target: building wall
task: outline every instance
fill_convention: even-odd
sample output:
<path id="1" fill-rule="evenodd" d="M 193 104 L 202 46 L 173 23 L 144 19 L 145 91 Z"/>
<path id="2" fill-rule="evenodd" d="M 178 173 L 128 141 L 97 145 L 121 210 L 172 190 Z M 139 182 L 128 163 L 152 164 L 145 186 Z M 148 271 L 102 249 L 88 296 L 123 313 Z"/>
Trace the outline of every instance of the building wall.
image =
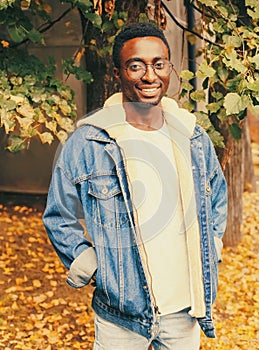
<path id="1" fill-rule="evenodd" d="M 82 31 L 80 17 L 77 9 L 73 9 L 63 18 L 54 25 L 54 26 L 44 33 L 44 37 L 46 44 L 44 47 L 35 45 L 30 45 L 30 52 L 46 62 L 48 57 L 50 56 L 54 57 L 57 65 L 57 78 L 61 79 L 75 91 L 75 102 L 77 106 L 77 112 L 79 118 L 86 113 L 86 87 L 84 83 L 80 82 L 71 75 L 66 81 L 67 77 L 63 75 L 62 68 L 62 59 L 67 58 L 73 58 L 77 51 L 80 45 L 82 37 Z M 58 19 L 70 6 L 67 4 L 61 4 L 61 2 L 57 0 L 48 0 L 51 7 L 51 15 L 52 19 Z M 39 27 L 43 23 L 39 22 L 35 24 Z"/>

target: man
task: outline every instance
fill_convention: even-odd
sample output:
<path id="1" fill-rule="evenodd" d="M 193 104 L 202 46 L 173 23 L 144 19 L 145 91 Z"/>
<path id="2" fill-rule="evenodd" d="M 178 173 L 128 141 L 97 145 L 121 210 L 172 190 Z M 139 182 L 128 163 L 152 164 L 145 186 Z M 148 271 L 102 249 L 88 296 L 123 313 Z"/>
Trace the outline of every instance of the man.
<path id="1" fill-rule="evenodd" d="M 72 287 L 79 288 L 93 282 L 95 287 L 92 305 L 95 312 L 95 338 L 94 349 L 113 350 L 144 350 L 151 346 L 156 349 L 198 350 L 200 327 L 208 337 L 215 337 L 211 313 L 211 308 L 216 296 L 217 282 L 217 271 L 226 219 L 226 184 L 212 144 L 205 132 L 195 124 L 195 116 L 179 108 L 173 100 L 163 97 L 167 90 L 172 69 L 169 46 L 162 32 L 152 24 L 143 23 L 127 25 L 117 36 L 114 43 L 113 54 L 115 75 L 121 84 L 121 94 L 116 94 L 106 101 L 104 108 L 79 122 L 79 127 L 64 146 L 54 170 L 44 217 L 44 222 L 51 241 L 64 264 L 69 270 L 67 283 Z M 87 232 L 85 236 L 80 219 L 84 219 Z"/>

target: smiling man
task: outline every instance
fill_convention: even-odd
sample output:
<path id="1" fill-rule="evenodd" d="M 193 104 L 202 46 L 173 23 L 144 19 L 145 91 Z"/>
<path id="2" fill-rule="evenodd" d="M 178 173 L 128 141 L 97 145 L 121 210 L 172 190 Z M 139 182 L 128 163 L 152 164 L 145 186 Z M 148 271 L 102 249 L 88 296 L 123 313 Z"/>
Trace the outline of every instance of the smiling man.
<path id="1" fill-rule="evenodd" d="M 74 288 L 80 288 L 92 282 L 95 287 L 92 305 L 95 312 L 95 350 L 143 350 L 152 349 L 198 350 L 200 341 L 200 327 L 209 338 L 215 336 L 212 318 L 212 304 L 216 297 L 218 263 L 221 259 L 222 238 L 226 225 L 227 197 L 226 183 L 212 144 L 203 129 L 196 125 L 194 115 L 178 107 L 174 101 L 164 97 L 168 87 L 172 68 L 169 45 L 162 31 L 150 23 L 129 24 L 116 36 L 113 50 L 114 72 L 121 85 L 121 92 L 110 97 L 101 110 L 80 121 L 78 130 L 67 141 L 57 161 L 53 174 L 44 217 L 44 222 L 51 241 L 64 264 L 69 269 L 67 283 Z M 87 232 L 86 236 L 80 219 L 84 219 Z"/>

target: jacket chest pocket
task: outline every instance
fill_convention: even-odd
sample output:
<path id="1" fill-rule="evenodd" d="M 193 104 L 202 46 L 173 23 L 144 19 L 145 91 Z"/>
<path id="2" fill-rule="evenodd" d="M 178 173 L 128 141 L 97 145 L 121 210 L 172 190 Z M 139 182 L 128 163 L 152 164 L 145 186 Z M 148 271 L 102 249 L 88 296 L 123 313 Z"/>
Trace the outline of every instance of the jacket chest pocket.
<path id="1" fill-rule="evenodd" d="M 92 210 L 93 220 L 96 224 L 109 229 L 120 228 L 126 224 L 129 220 L 123 196 L 117 176 L 113 175 L 100 175 L 102 176 L 97 176 L 88 180 L 88 193 L 92 199 Z"/>

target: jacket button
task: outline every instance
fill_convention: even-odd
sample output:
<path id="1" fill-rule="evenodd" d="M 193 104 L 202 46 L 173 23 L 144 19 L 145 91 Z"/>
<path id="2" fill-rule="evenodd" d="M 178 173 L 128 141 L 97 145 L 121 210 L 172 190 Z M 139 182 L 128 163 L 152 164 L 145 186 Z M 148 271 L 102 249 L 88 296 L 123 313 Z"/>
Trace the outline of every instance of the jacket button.
<path id="1" fill-rule="evenodd" d="M 108 190 L 106 186 L 104 186 L 102 190 L 103 195 L 104 194 L 107 194 L 108 192 Z"/>
<path id="2" fill-rule="evenodd" d="M 143 289 L 147 290 L 145 289 L 149 288 L 145 285 L 143 287 Z"/>

